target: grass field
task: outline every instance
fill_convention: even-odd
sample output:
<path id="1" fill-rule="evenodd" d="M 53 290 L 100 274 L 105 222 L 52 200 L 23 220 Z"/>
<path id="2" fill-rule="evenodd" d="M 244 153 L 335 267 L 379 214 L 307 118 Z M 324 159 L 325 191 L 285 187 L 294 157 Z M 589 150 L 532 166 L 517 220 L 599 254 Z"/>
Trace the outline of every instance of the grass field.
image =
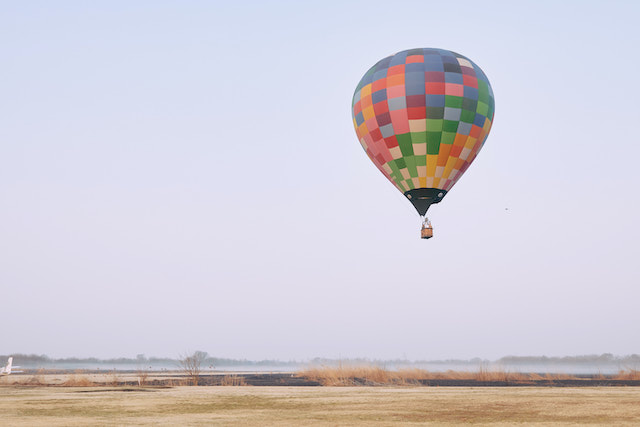
<path id="1" fill-rule="evenodd" d="M 451 425 L 475 423 L 486 425 L 511 425 L 523 423 L 533 425 L 640 425 L 640 389 L 633 387 L 579 388 L 508 388 L 370 387 L 180 387 L 159 389 L 104 387 L 20 387 L 9 386 L 0 388 L 0 424 L 10 426 L 147 425 L 345 425 L 396 425 L 400 423 L 419 425 Z"/>

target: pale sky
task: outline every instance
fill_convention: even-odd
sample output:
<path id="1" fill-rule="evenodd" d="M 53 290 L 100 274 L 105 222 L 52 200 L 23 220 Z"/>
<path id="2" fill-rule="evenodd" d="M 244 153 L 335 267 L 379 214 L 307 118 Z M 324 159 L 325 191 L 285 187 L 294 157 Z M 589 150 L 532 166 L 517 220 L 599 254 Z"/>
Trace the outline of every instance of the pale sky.
<path id="1" fill-rule="evenodd" d="M 295 359 L 348 357 L 432 359 L 537 355 L 557 356 L 608 352 L 621 355 L 640 352 L 640 268 L 638 264 L 640 113 L 638 2 L 471 2 L 411 2 L 21 1 L 0 1 L 0 320 L 3 326 L 0 353 L 42 353 L 57 357 L 176 356 L 192 349 L 221 357 Z M 378 60 L 402 50 L 420 47 L 447 48 L 470 58 L 484 70 L 493 87 L 496 103 L 494 126 L 481 153 L 442 203 L 429 209 L 436 236 L 427 242 L 419 239 L 419 217 L 408 201 L 376 169 L 357 142 L 350 111 L 352 94 L 362 75 Z"/>

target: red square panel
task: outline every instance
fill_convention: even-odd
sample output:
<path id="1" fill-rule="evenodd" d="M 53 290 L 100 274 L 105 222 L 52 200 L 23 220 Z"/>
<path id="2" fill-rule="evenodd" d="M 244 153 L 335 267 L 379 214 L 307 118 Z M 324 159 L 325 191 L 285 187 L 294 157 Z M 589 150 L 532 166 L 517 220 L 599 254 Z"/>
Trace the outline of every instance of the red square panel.
<path id="1" fill-rule="evenodd" d="M 374 104 L 374 111 L 376 115 L 380 115 L 381 114 L 389 111 L 387 101 L 385 100 Z"/>
<path id="2" fill-rule="evenodd" d="M 444 83 L 445 81 L 445 76 L 444 72 L 437 72 L 439 71 L 431 72 L 427 71 L 426 73 L 425 71 L 425 81 L 427 82 L 431 82 Z"/>
<path id="3" fill-rule="evenodd" d="M 464 85 L 470 87 L 474 88 L 478 88 L 477 78 L 473 76 L 467 75 L 463 75 L 463 81 Z"/>
<path id="4" fill-rule="evenodd" d="M 380 128 L 377 128 L 370 132 L 371 138 L 374 140 L 372 141 L 377 141 L 383 138 L 380 130 L 378 129 Z"/>
<path id="5" fill-rule="evenodd" d="M 475 76 L 476 74 L 474 69 L 469 67 L 463 66 L 461 66 L 461 71 L 463 75 Z"/>
<path id="6" fill-rule="evenodd" d="M 389 112 L 385 112 L 383 113 L 375 116 L 379 127 L 384 126 L 391 123 L 391 117 Z"/>
<path id="7" fill-rule="evenodd" d="M 408 95 L 410 96 L 406 96 L 406 106 L 411 108 L 418 107 L 425 107 L 426 105 L 426 100 L 425 95 Z"/>
<path id="8" fill-rule="evenodd" d="M 444 95 L 445 93 L 445 83 L 443 82 L 428 82 L 426 83 L 425 84 L 425 89 L 427 94 L 434 95 Z"/>
<path id="9" fill-rule="evenodd" d="M 451 149 L 450 153 L 450 157 L 459 157 L 463 148 L 463 146 L 458 146 L 454 145 Z"/>
<path id="10" fill-rule="evenodd" d="M 385 89 L 387 86 L 386 77 L 381 79 L 380 79 L 373 82 L 372 87 L 372 93 L 382 89 Z"/>
<path id="11" fill-rule="evenodd" d="M 479 137 L 482 130 L 483 129 L 474 124 L 471 129 L 469 135 L 474 138 L 478 138 Z"/>
<path id="12" fill-rule="evenodd" d="M 400 74 L 404 74 L 405 70 L 405 65 L 403 64 L 399 64 L 401 65 L 396 65 L 388 68 L 387 75 L 388 77 L 392 75 Z"/>
<path id="13" fill-rule="evenodd" d="M 398 142 L 396 137 L 397 136 L 393 135 L 384 139 L 387 147 L 390 148 L 392 148 L 398 146 Z"/>
<path id="14" fill-rule="evenodd" d="M 407 108 L 408 112 L 408 119 L 413 120 L 421 119 L 425 119 L 426 117 L 426 108 L 424 107 L 417 107 L 413 108 Z"/>
<path id="15" fill-rule="evenodd" d="M 362 110 L 361 101 L 357 101 L 354 105 L 353 109 L 354 111 L 354 115 L 355 115 L 359 114 Z"/>

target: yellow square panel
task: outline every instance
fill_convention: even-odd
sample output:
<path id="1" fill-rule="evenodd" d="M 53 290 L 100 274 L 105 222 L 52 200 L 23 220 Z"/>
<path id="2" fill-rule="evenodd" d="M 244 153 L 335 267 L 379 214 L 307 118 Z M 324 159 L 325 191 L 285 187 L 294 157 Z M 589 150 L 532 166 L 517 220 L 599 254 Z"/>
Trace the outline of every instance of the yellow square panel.
<path id="1" fill-rule="evenodd" d="M 363 110 L 363 116 L 365 120 L 367 120 L 375 117 L 375 112 L 373 107 L 371 106 L 367 107 Z"/>
<path id="2" fill-rule="evenodd" d="M 427 155 L 427 177 L 435 177 L 436 166 L 437 166 L 438 155 Z"/>
<path id="3" fill-rule="evenodd" d="M 455 164 L 458 159 L 455 157 L 450 157 L 447 161 L 442 177 L 442 178 L 447 179 L 449 179 L 449 176 Z"/>

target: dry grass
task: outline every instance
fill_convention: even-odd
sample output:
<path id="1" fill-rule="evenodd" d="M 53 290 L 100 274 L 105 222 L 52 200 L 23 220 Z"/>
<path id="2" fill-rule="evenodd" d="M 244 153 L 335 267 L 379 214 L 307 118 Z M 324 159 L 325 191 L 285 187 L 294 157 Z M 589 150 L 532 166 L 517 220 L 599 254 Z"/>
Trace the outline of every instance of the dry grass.
<path id="1" fill-rule="evenodd" d="M 77 370 L 74 374 L 70 375 L 66 381 L 61 384 L 61 386 L 66 387 L 89 387 L 97 385 L 87 377 L 82 370 Z"/>
<path id="2" fill-rule="evenodd" d="M 108 382 L 113 386 L 117 386 L 119 385 L 121 381 L 119 377 L 118 372 L 116 369 L 113 369 L 110 373 Z"/>
<path id="3" fill-rule="evenodd" d="M 495 369 L 491 369 L 481 366 L 478 371 L 460 371 L 432 372 L 416 368 L 402 369 L 394 371 L 374 366 L 340 366 L 338 367 L 311 367 L 298 373 L 297 375 L 327 386 L 388 385 L 415 385 L 427 383 L 431 380 L 462 380 L 482 382 L 498 382 L 527 384 L 535 380 L 547 380 L 570 379 L 576 378 L 569 375 L 559 374 L 548 374 L 544 376 L 533 374 L 516 373 Z"/>
<path id="4" fill-rule="evenodd" d="M 246 386 L 247 384 L 244 378 L 237 375 L 225 375 L 221 378 L 220 385 L 223 386 Z"/>
<path id="5" fill-rule="evenodd" d="M 135 372 L 137 372 L 137 376 L 138 386 L 142 387 L 146 386 L 148 381 L 149 375 L 149 370 L 145 368 L 140 368 Z"/>
<path id="6" fill-rule="evenodd" d="M 345 386 L 368 385 L 381 385 L 385 384 L 394 385 L 399 385 L 404 384 L 409 377 L 407 374 L 405 379 L 401 372 L 392 372 L 379 367 L 371 366 L 342 366 L 338 367 L 311 367 L 297 374 L 300 376 L 318 382 L 325 386 Z M 412 370 L 411 375 L 412 379 L 417 379 L 419 370 Z"/>
<path id="7" fill-rule="evenodd" d="M 623 370 L 619 371 L 618 375 L 615 376 L 614 379 L 621 380 L 640 380 L 640 370 L 632 369 L 625 369 L 627 370 Z"/>
<path id="8" fill-rule="evenodd" d="M 475 381 L 492 382 L 496 382 L 494 381 L 509 383 L 522 383 L 531 382 L 531 378 L 529 374 L 517 373 L 506 371 L 499 369 L 490 369 L 485 366 L 481 366 L 477 372 L 473 373 Z"/>
<path id="9" fill-rule="evenodd" d="M 136 389 L 111 390 L 103 387 L 89 388 L 33 387 L 4 387 L 0 396 L 1 424 L 18 427 L 108 425 L 144 425 L 297 426 L 323 425 L 364 426 L 424 425 L 451 426 L 475 424 L 498 426 L 529 425 L 561 426 L 578 425 L 640 425 L 640 389 L 629 387 L 594 388 L 503 387 L 499 388 L 401 387 L 185 387 L 152 390 Z"/>
<path id="10" fill-rule="evenodd" d="M 37 386 L 46 384 L 45 379 L 44 379 L 46 374 L 47 376 L 48 372 L 48 371 L 42 368 L 39 368 L 34 375 L 29 378 L 26 382 L 27 385 Z"/>

